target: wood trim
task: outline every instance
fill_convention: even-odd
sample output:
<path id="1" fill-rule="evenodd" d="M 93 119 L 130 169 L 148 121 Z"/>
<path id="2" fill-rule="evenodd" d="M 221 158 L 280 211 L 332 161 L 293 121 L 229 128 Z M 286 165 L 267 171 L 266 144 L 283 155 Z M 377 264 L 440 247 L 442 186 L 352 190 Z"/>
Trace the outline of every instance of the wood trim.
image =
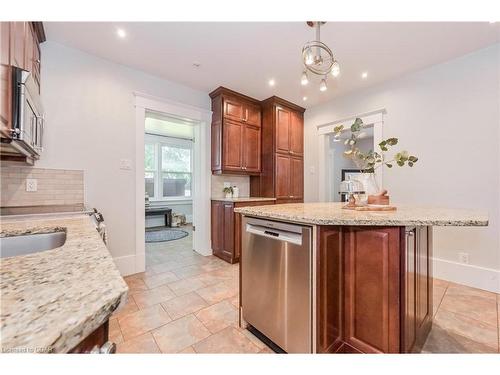
<path id="1" fill-rule="evenodd" d="M 218 96 L 219 95 L 226 95 L 235 96 L 258 105 L 262 102 L 256 99 L 240 93 L 222 86 L 220 86 L 217 88 L 209 93 L 210 98 L 214 98 Z"/>
<path id="2" fill-rule="evenodd" d="M 295 111 L 302 113 L 304 113 L 306 109 L 298 105 L 286 100 L 276 96 L 271 96 L 271 97 L 264 100 L 260 102 L 263 106 L 271 104 L 275 104 L 283 106 Z"/>

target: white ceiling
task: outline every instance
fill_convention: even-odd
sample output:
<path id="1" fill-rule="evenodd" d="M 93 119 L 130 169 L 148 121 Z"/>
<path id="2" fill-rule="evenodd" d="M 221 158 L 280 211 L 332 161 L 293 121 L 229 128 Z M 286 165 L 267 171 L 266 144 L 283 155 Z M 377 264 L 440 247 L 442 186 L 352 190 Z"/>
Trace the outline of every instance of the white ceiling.
<path id="1" fill-rule="evenodd" d="M 299 83 L 302 69 L 301 50 L 304 43 L 314 39 L 314 31 L 302 22 L 250 23 L 172 23 L 61 23 L 45 22 L 45 26 L 48 39 L 139 70 L 207 92 L 222 85 L 258 99 L 264 99 L 272 95 L 277 95 L 303 106 L 309 107 L 355 90 L 379 83 L 413 71 L 457 57 L 498 42 L 500 31 L 500 23 L 369 23 L 329 22 L 321 29 L 321 38 L 333 51 L 341 66 L 341 75 L 336 79 L 330 79 L 327 92 L 318 92 L 319 78 L 304 87 Z M 127 31 L 126 39 L 119 39 L 115 33 L 118 26 Z M 268 81 L 272 77 L 276 82 L 275 87 L 269 87 Z M 366 80 L 360 79 L 363 71 L 369 72 Z M 201 64 L 199 68 L 192 66 L 195 62 Z M 303 96 L 309 97 L 306 102 L 302 101 Z"/>

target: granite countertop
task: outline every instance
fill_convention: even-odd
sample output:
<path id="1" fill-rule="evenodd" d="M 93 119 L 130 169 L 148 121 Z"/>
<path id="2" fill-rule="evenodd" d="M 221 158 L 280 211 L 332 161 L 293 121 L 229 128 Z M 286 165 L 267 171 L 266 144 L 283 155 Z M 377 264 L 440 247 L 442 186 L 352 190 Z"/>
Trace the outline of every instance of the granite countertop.
<path id="1" fill-rule="evenodd" d="M 108 319 L 109 315 L 126 299 L 128 288 L 115 265 L 112 258 L 93 225 L 89 216 L 80 214 L 70 215 L 35 216 L 19 218 L 1 217 L 1 238 L 28 233 L 45 233 L 65 230 L 67 235 L 65 244 L 58 248 L 37 253 L 0 259 L 0 281 L 1 295 L 0 318 L 0 347 L 3 352 L 68 352 Z"/>
<path id="2" fill-rule="evenodd" d="M 365 225 L 388 226 L 424 225 L 435 226 L 487 226 L 489 221 L 486 213 L 472 210 L 437 208 L 429 208 L 405 206 L 398 206 L 397 211 L 385 211 L 373 212 L 348 210 L 340 208 L 346 203 L 301 203 L 299 204 L 282 204 L 274 205 L 236 208 L 235 212 L 254 217 L 274 219 L 291 222 L 320 225 Z"/>
<path id="3" fill-rule="evenodd" d="M 262 197 L 239 197 L 237 198 L 211 198 L 212 201 L 236 202 L 248 202 L 267 201 L 276 201 L 276 198 Z"/>

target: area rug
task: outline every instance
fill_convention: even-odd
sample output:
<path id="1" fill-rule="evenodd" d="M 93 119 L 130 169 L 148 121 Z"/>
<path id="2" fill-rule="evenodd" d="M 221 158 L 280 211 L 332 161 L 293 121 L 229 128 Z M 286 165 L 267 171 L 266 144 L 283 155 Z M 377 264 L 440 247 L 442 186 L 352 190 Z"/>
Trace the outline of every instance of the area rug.
<path id="1" fill-rule="evenodd" d="M 167 228 L 160 229 L 150 230 L 145 232 L 145 242 L 149 243 L 154 242 L 163 242 L 176 240 L 187 236 L 188 232 L 179 229 Z"/>

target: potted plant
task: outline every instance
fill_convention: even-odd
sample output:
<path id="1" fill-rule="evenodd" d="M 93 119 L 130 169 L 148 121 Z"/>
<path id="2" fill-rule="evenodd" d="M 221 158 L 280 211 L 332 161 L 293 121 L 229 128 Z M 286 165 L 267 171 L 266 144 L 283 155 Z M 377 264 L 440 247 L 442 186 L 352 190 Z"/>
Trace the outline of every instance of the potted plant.
<path id="1" fill-rule="evenodd" d="M 380 198 L 388 192 L 379 188 L 374 175 L 375 171 L 384 165 L 391 169 L 395 165 L 401 167 L 406 166 L 413 167 L 418 160 L 416 156 L 410 154 L 406 151 L 401 151 L 396 153 L 391 157 L 387 157 L 386 154 L 392 147 L 398 144 L 398 138 L 388 138 L 381 141 L 378 145 L 380 151 L 369 150 L 368 152 L 362 152 L 357 146 L 361 134 L 366 127 L 360 118 L 356 118 L 349 130 L 351 134 L 344 142 L 348 149 L 344 152 L 344 156 L 352 160 L 362 173 L 363 177 L 361 182 L 363 183 L 369 204 L 371 199 L 374 202 L 380 202 Z M 345 130 L 343 125 L 339 125 L 334 128 L 334 137 L 338 139 Z M 385 204 L 389 204 L 387 199 Z"/>
<path id="2" fill-rule="evenodd" d="M 230 186 L 228 187 L 224 187 L 223 189 L 223 193 L 225 193 L 225 198 L 227 199 L 232 197 L 233 192 L 233 188 Z"/>

